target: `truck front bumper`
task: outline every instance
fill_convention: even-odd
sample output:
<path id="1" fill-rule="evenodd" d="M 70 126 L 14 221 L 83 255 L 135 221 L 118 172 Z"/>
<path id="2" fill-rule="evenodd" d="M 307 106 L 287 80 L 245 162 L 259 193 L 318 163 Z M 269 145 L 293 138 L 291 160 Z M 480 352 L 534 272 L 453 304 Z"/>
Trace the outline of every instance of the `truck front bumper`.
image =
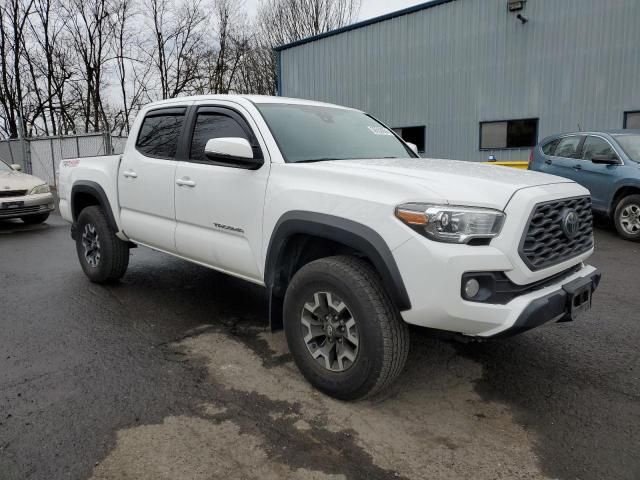
<path id="1" fill-rule="evenodd" d="M 588 300 L 590 308 L 591 296 L 598 286 L 601 278 L 600 272 L 596 270 L 586 276 L 577 278 L 567 283 L 563 283 L 561 288 L 553 292 L 534 300 L 522 311 L 513 325 L 507 329 L 493 336 L 502 337 L 515 335 L 536 327 L 548 322 L 555 321 L 560 322 L 573 320 L 575 315 L 572 309 L 577 306 L 573 304 L 576 289 L 586 286 L 589 290 Z"/>
<path id="2" fill-rule="evenodd" d="M 0 198 L 0 219 L 22 218 L 27 216 L 41 214 L 53 211 L 55 207 L 54 202 L 54 196 L 50 193 L 43 193 L 45 194 L 28 195 L 16 197 L 6 197 Z"/>
<path id="3" fill-rule="evenodd" d="M 490 246 L 471 247 L 466 245 L 439 244 L 422 238 L 415 237 L 393 251 L 394 257 L 401 272 L 411 303 L 411 309 L 401 312 L 403 319 L 408 323 L 430 328 L 454 332 L 469 336 L 488 337 L 513 335 L 548 322 L 565 321 L 571 318 L 571 308 L 572 288 L 579 284 L 583 291 L 589 283 L 591 294 L 597 288 L 601 275 L 594 267 L 581 263 L 591 252 L 575 258 L 571 268 L 565 268 L 566 272 L 550 271 L 546 282 L 531 288 L 527 288 L 504 303 L 490 303 L 464 300 L 461 290 L 462 278 L 467 272 L 504 272 L 508 278 L 514 267 L 508 257 L 498 249 Z"/>

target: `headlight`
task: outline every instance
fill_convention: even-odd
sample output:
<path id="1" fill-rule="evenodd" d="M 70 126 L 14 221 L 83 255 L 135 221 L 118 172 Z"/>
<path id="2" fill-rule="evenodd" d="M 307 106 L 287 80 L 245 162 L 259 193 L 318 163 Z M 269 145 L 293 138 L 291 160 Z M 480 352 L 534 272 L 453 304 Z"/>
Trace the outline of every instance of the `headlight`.
<path id="1" fill-rule="evenodd" d="M 497 210 L 472 207 L 410 203 L 397 206 L 395 213 L 396 217 L 421 234 L 432 240 L 449 243 L 467 243 L 473 239 L 491 239 L 499 234 L 503 224 L 505 216 L 503 212 Z"/>
<path id="2" fill-rule="evenodd" d="M 46 193 L 50 193 L 50 189 L 49 185 L 45 184 L 41 185 L 39 185 L 33 188 L 29 193 L 29 195 L 42 194 Z"/>

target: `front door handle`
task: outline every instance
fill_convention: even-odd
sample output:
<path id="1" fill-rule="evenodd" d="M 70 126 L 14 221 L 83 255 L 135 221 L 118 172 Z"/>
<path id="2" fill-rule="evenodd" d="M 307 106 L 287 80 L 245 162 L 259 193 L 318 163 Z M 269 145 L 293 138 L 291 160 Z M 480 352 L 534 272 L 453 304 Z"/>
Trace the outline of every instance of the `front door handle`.
<path id="1" fill-rule="evenodd" d="M 137 178 L 137 174 L 135 171 L 131 170 L 127 170 L 123 171 L 123 176 L 127 178 Z"/>
<path id="2" fill-rule="evenodd" d="M 196 186 L 196 182 L 192 180 L 189 179 L 189 177 L 184 177 L 176 180 L 176 184 L 180 186 L 194 187 Z"/>

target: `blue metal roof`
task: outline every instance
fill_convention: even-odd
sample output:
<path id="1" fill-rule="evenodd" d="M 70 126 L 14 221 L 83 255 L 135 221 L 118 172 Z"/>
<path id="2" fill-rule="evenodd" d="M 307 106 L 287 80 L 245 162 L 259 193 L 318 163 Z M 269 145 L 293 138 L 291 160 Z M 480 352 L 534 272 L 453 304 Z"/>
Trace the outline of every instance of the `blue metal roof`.
<path id="1" fill-rule="evenodd" d="M 455 1 L 457 0 L 432 0 L 427 2 L 366 20 L 333 30 L 283 45 L 274 48 L 274 51 L 279 52 L 287 49 L 346 32 L 391 19 L 402 16 Z"/>

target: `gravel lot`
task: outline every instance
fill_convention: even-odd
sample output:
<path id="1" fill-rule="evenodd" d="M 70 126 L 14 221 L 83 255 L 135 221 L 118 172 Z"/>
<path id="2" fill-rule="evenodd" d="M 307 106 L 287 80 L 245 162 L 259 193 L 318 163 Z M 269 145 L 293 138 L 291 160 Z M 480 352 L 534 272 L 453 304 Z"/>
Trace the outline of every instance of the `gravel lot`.
<path id="1" fill-rule="evenodd" d="M 130 269 L 121 283 L 107 287 L 89 284 L 78 265 L 68 225 L 54 215 L 46 225 L 28 228 L 15 221 L 0 224 L 0 479 L 302 479 L 377 478 L 482 479 L 635 479 L 640 478 L 640 301 L 638 297 L 639 245 L 622 241 L 607 229 L 597 229 L 597 251 L 592 261 L 605 275 L 590 313 L 578 322 L 550 325 L 508 340 L 468 344 L 452 343 L 419 329 L 412 330 L 412 350 L 405 373 L 386 397 L 373 402 L 341 403 L 318 394 L 302 380 L 285 348 L 283 335 L 266 332 L 266 301 L 262 289 L 147 249 L 133 249 Z"/>

